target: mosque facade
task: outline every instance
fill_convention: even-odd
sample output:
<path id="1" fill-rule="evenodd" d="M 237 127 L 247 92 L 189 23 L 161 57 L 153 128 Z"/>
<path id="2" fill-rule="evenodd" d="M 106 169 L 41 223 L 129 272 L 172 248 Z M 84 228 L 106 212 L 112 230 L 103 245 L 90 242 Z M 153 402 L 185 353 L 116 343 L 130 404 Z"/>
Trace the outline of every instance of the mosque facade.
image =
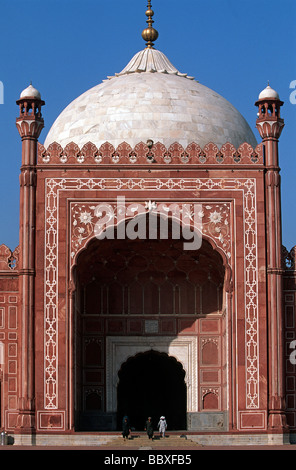
<path id="1" fill-rule="evenodd" d="M 296 295 L 295 247 L 290 252 L 281 244 L 281 192 L 278 146 L 284 123 L 281 113 L 283 104 L 277 92 L 268 85 L 259 95 L 254 108 L 259 143 L 243 117 L 228 101 L 187 74 L 177 70 L 165 55 L 153 47 L 158 35 L 153 26 L 153 11 L 148 1 L 147 28 L 142 32 L 147 47 L 135 55 L 123 70 L 78 97 L 60 114 L 42 144 L 39 139 L 44 123 L 42 112 L 45 104 L 38 90 L 31 85 L 22 92 L 17 102 L 19 113 L 16 122 L 22 145 L 20 180 L 20 244 L 13 252 L 5 245 L 0 245 L 0 360 L 1 428 L 14 435 L 15 443 L 41 442 L 45 439 L 69 439 L 81 434 L 120 431 L 122 416 L 128 414 L 135 429 L 141 431 L 148 415 L 156 421 L 165 414 L 170 429 L 184 431 L 206 441 L 214 435 L 216 442 L 282 443 L 290 440 L 296 429 L 295 317 Z"/>

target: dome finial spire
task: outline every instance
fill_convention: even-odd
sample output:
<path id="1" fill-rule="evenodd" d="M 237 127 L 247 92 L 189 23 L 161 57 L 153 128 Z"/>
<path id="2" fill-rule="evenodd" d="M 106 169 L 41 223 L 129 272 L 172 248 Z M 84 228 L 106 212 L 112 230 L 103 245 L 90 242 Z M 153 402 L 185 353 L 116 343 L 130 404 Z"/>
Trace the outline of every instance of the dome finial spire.
<path id="1" fill-rule="evenodd" d="M 154 22 L 152 19 L 153 15 L 154 17 L 154 12 L 151 7 L 151 0 L 148 0 L 146 15 L 148 19 L 147 20 L 148 27 L 144 29 L 142 33 L 142 37 L 146 42 L 146 47 L 149 48 L 153 48 L 154 44 L 153 42 L 158 38 L 158 31 L 153 28 L 152 25 Z"/>

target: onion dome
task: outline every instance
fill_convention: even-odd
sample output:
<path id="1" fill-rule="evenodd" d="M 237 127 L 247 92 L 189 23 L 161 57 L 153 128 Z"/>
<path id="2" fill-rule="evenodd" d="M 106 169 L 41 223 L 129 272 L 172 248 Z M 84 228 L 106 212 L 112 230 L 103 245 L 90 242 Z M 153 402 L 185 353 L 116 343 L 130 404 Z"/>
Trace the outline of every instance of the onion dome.
<path id="1" fill-rule="evenodd" d="M 30 84 L 27 88 L 22 91 L 20 95 L 20 99 L 27 98 L 32 98 L 41 99 L 41 95 L 39 91 Z"/>
<path id="2" fill-rule="evenodd" d="M 260 93 L 258 98 L 259 100 L 264 99 L 279 99 L 279 95 L 275 90 L 271 88 L 269 84 L 268 85 L 261 93 Z"/>

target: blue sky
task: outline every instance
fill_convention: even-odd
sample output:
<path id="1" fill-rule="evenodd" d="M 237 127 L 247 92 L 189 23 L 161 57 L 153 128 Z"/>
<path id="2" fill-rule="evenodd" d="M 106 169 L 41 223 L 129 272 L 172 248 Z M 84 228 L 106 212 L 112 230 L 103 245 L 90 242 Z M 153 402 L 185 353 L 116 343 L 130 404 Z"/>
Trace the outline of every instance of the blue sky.
<path id="1" fill-rule="evenodd" d="M 21 141 L 15 125 L 18 109 L 15 102 L 24 88 L 32 81 L 46 102 L 43 112 L 45 126 L 40 137 L 42 143 L 55 119 L 72 100 L 110 75 L 121 71 L 134 54 L 146 46 L 140 34 L 146 25 L 147 0 L 0 0 L 0 80 L 4 86 L 4 104 L 0 104 L 0 199 L 1 207 L 0 244 L 5 242 L 12 250 L 18 245 L 19 209 L 19 173 L 21 162 Z M 296 105 L 290 102 L 290 83 L 296 79 L 296 34 L 295 30 L 296 0 L 152 0 L 152 6 L 155 12 L 154 25 L 160 34 L 155 47 L 163 52 L 178 69 L 191 75 L 229 100 L 244 116 L 260 141 L 255 125 L 257 111 L 254 104 L 261 90 L 270 82 L 285 103 L 282 112 L 286 123 L 280 141 L 280 160 L 282 183 L 283 244 L 290 250 L 296 243 L 296 221 L 295 212 L 296 190 Z"/>

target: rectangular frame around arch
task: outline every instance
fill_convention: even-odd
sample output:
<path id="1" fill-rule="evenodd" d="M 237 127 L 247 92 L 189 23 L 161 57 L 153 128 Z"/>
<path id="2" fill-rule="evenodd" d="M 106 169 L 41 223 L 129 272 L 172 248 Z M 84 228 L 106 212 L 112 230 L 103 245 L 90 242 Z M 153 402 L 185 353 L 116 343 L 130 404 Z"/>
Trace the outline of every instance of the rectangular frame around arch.
<path id="1" fill-rule="evenodd" d="M 259 386 L 259 339 L 258 308 L 258 287 L 257 272 L 258 268 L 256 207 L 257 203 L 256 186 L 256 178 L 227 177 L 223 178 L 187 178 L 185 183 L 183 178 L 158 178 L 152 179 L 138 178 L 69 178 L 51 177 L 53 178 L 45 178 L 45 198 L 46 202 L 44 242 L 45 246 L 44 265 L 44 395 L 44 409 L 58 409 L 59 405 L 58 336 L 59 314 L 58 297 L 59 293 L 57 280 L 59 276 L 58 267 L 58 239 L 60 227 L 59 216 L 60 197 L 64 191 L 75 191 L 81 194 L 85 191 L 102 191 L 111 189 L 123 193 L 136 189 L 142 192 L 158 190 L 163 192 L 168 191 L 186 191 L 190 196 L 197 191 L 201 192 L 203 190 L 221 192 L 221 196 L 227 191 L 231 190 L 242 194 L 243 225 L 244 231 L 243 243 L 244 257 L 244 270 L 246 274 L 244 294 L 245 299 L 244 312 L 245 352 L 246 361 L 242 373 L 245 377 L 245 395 L 244 400 L 246 409 L 252 409 L 259 408 L 260 391 Z"/>
<path id="2" fill-rule="evenodd" d="M 185 374 L 185 380 L 187 387 L 187 412 L 194 412 L 198 411 L 198 386 L 197 367 L 198 361 L 197 336 L 180 336 L 175 338 L 154 336 L 144 337 L 140 336 L 122 337 L 108 336 L 106 340 L 106 412 L 117 412 L 117 397 L 116 388 L 118 381 L 118 372 L 121 366 L 128 358 L 140 353 L 148 351 L 152 349 L 159 352 L 164 352 L 173 357 L 182 364 Z"/>

